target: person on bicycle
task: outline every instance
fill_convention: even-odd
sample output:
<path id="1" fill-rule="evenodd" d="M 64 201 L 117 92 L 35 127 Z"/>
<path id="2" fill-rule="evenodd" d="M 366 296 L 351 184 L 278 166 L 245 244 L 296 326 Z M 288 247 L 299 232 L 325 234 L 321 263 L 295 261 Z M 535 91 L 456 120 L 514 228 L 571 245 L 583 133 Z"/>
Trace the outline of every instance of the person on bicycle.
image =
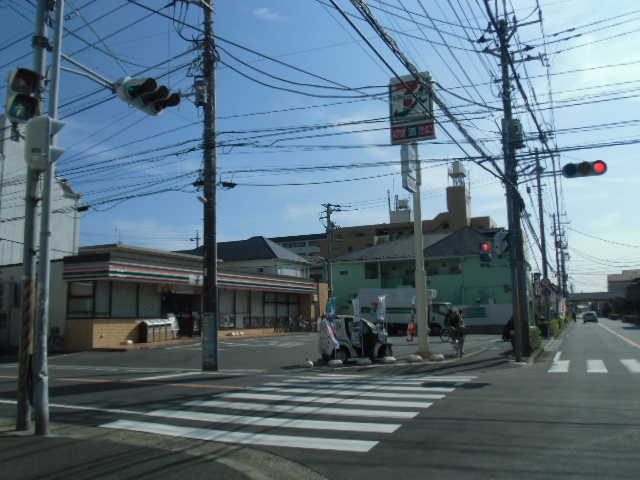
<path id="1" fill-rule="evenodd" d="M 454 344 L 457 342 L 460 349 L 461 354 L 464 354 L 464 332 L 465 326 L 461 316 L 455 308 L 450 310 L 447 316 L 447 327 L 448 327 L 451 339 Z"/>

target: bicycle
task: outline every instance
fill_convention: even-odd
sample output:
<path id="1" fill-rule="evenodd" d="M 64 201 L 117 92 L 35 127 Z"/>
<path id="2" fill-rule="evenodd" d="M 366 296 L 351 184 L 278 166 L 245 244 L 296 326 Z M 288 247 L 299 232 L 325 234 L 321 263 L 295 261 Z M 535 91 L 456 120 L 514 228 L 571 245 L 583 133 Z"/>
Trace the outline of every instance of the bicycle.
<path id="1" fill-rule="evenodd" d="M 458 357 L 456 356 L 462 357 L 463 355 L 463 350 L 459 343 L 459 340 L 452 340 L 454 352 L 454 357 Z"/>
<path id="2" fill-rule="evenodd" d="M 442 328 L 439 335 L 442 342 L 448 342 L 450 338 L 450 334 L 449 329 L 448 327 L 443 327 L 445 328 Z"/>

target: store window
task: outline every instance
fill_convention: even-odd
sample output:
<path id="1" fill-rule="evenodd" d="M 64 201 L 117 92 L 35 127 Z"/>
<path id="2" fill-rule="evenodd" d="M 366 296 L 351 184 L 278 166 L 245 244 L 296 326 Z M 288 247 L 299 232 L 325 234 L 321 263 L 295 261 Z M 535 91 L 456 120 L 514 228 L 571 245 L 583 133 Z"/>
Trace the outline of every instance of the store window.
<path id="1" fill-rule="evenodd" d="M 95 281 L 80 281 L 78 282 L 70 282 L 68 290 L 67 315 L 68 318 L 90 318 L 94 316 L 95 294 Z"/>
<path id="2" fill-rule="evenodd" d="M 112 287 L 111 310 L 111 314 L 112 318 L 137 318 L 138 294 L 138 285 L 134 283 L 120 282 L 113 282 Z"/>

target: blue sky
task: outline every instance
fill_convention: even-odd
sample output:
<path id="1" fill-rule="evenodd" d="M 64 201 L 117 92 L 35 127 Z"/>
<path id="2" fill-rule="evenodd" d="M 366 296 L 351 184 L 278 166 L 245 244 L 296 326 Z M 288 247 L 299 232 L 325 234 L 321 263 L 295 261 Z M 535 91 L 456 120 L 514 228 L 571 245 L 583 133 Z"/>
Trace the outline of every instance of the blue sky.
<path id="1" fill-rule="evenodd" d="M 388 197 L 409 198 L 401 186 L 398 146 L 389 145 L 387 86 L 393 74 L 327 0 L 215 1 L 214 27 L 220 61 L 217 71 L 217 127 L 219 180 L 235 183 L 236 188 L 218 191 L 218 241 L 317 233 L 324 231 L 319 216 L 327 202 L 343 208 L 331 218 L 342 227 L 389 222 Z M 552 270 L 557 262 L 550 229 L 557 210 L 570 256 L 566 266 L 575 291 L 605 291 L 607 274 L 640 267 L 640 226 L 635 222 L 638 196 L 637 149 L 639 54 L 633 46 L 640 43 L 640 8 L 634 0 L 616 0 L 615 6 L 594 0 L 520 0 L 507 2 L 509 17 L 517 16 L 519 26 L 510 46 L 537 59 L 516 63 L 525 97 L 515 88 L 514 113 L 521 121 L 528 140 L 518 167 L 530 172 L 535 148 L 544 149 L 537 140 L 537 124 L 550 133 L 548 144 L 558 152 L 553 162 L 546 154 L 540 160 L 548 173 L 569 162 L 604 159 L 610 168 L 603 177 L 567 180 L 557 176 L 543 176 L 544 218 Z M 194 183 L 202 164 L 202 110 L 186 99 L 157 117 L 148 116 L 84 76 L 64 70 L 61 80 L 59 117 L 67 122 L 58 143 L 68 151 L 59 160 L 58 171 L 92 208 L 82 216 L 81 245 L 92 245 L 118 242 L 168 250 L 194 248 L 196 232 L 202 237 L 203 212 Z M 484 34 L 488 22 L 484 1 L 438 2 L 432 0 L 368 1 L 371 11 L 420 71 L 429 71 L 437 82 L 436 92 L 464 127 L 503 168 L 499 138 L 501 108 L 498 60 L 481 49 L 495 44 L 473 42 Z M 112 82 L 123 76 L 153 77 L 175 90 L 189 92 L 199 64 L 193 40 L 202 36 L 202 9 L 195 4 L 148 0 L 98 2 L 90 0 L 67 0 L 63 52 Z M 447 170 L 453 160 L 462 159 L 468 171 L 474 216 L 490 216 L 506 228 L 505 190 L 490 163 L 477 164 L 478 154 L 439 110 L 437 139 L 419 145 L 423 163 L 422 212 L 424 220 L 446 210 Z M 19 66 L 31 67 L 35 0 L 1 0 L 0 11 L 0 76 Z M 408 73 L 347 0 L 337 1 L 400 76 Z M 520 190 L 536 236 L 540 235 L 536 188 L 532 176 L 521 176 Z M 541 270 L 540 255 L 529 228 L 524 229 L 532 241 L 533 271 Z"/>

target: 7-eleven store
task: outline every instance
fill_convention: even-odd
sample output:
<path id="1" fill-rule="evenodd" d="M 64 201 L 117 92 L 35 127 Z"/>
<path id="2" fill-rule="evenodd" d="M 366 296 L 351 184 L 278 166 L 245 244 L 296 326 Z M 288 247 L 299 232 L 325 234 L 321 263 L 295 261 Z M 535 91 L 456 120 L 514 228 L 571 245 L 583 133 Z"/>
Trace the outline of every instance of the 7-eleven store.
<path id="1" fill-rule="evenodd" d="M 63 279 L 67 286 L 66 313 L 63 330 L 65 351 L 88 350 L 144 341 L 142 323 L 165 318 L 171 313 L 177 318 L 181 336 L 200 336 L 202 305 L 202 257 L 117 244 L 82 248 L 79 255 L 65 258 L 63 262 Z M 221 263 L 218 270 L 218 294 L 219 326 L 221 333 L 225 330 L 272 329 L 278 319 L 301 316 L 315 320 L 321 313 L 320 305 L 326 302 L 326 284 L 316 284 L 312 279 L 225 270 Z"/>

